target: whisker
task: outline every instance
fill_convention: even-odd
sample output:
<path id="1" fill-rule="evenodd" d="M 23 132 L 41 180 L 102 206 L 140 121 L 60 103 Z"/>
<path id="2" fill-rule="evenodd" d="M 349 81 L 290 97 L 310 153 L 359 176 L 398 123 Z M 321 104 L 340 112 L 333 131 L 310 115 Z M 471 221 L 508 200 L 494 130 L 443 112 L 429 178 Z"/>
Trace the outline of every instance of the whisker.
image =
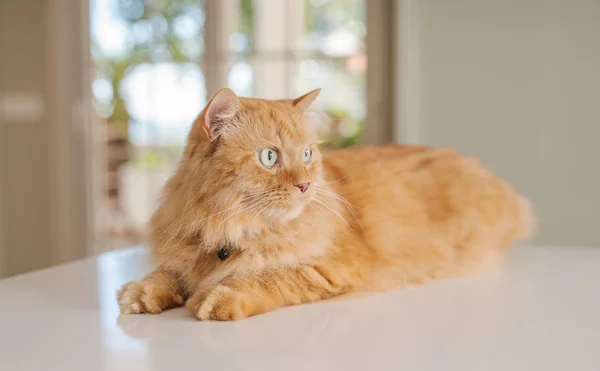
<path id="1" fill-rule="evenodd" d="M 346 220 L 337 212 L 330 207 L 325 201 L 317 196 L 314 196 L 314 198 L 315 202 L 316 202 L 330 211 L 340 218 L 349 228 L 350 226 Z"/>
<path id="2" fill-rule="evenodd" d="M 264 197 L 268 195 L 264 195 L 260 194 L 261 195 L 256 195 L 248 196 L 241 201 L 247 203 L 251 202 L 261 200 L 266 198 Z"/>
<path id="3" fill-rule="evenodd" d="M 335 194 L 324 192 L 320 190 L 317 190 L 317 193 L 325 197 L 328 197 L 341 202 L 353 213 L 355 213 L 353 209 L 358 207 L 353 205 L 345 199 L 342 197 Z"/>
<path id="4" fill-rule="evenodd" d="M 270 204 L 270 202 L 265 202 L 260 209 L 256 211 L 254 216 L 257 217 L 265 210 L 269 208 Z"/>
<path id="5" fill-rule="evenodd" d="M 339 182 L 344 179 L 348 177 L 349 175 L 349 173 L 344 176 L 343 177 L 331 182 L 325 182 L 328 184 L 333 184 Z"/>
<path id="6" fill-rule="evenodd" d="M 334 193 L 323 190 L 324 189 L 317 188 L 317 194 L 319 194 L 323 196 L 330 197 L 343 203 L 349 210 L 352 214 L 353 217 L 357 223 L 361 228 L 362 229 L 364 229 L 357 216 L 354 210 L 354 208 L 359 209 L 359 208 L 351 204 L 351 203 L 341 196 Z"/>
<path id="7" fill-rule="evenodd" d="M 352 204 L 344 198 L 343 197 L 336 194 L 327 192 L 323 192 L 322 190 L 317 189 L 317 193 L 327 197 L 330 197 L 341 202 L 355 215 L 354 210 L 355 209 L 359 209 L 358 207 Z"/>
<path id="8" fill-rule="evenodd" d="M 198 221 L 199 222 L 201 222 L 213 217 L 224 213 L 236 208 L 238 208 L 242 206 L 242 204 L 237 203 L 221 211 L 204 218 Z"/>
<path id="9" fill-rule="evenodd" d="M 350 203 L 350 202 L 340 195 L 336 193 L 325 190 L 321 188 L 316 188 L 317 192 L 321 192 L 323 194 L 334 198 L 337 199 L 347 205 L 348 207 L 353 208 L 359 209 L 358 207 Z"/>
<path id="10" fill-rule="evenodd" d="M 244 193 L 245 196 L 250 196 L 266 194 L 270 193 L 272 191 L 266 190 L 262 190 L 264 191 L 259 191 Z"/>
<path id="11" fill-rule="evenodd" d="M 320 213 L 319 214 L 324 216 L 325 215 L 320 208 L 315 207 L 312 203 L 308 203 L 308 205 L 311 209 L 316 211 Z"/>
<path id="12" fill-rule="evenodd" d="M 248 205 L 243 205 L 247 207 L 243 207 L 245 208 L 235 210 L 232 214 L 228 216 L 223 220 L 220 223 L 217 227 L 218 228 L 222 226 L 226 221 L 234 216 L 256 209 L 260 208 L 262 210 L 269 205 L 270 201 L 271 200 L 260 199 L 259 200 L 253 201 Z"/>
<path id="13" fill-rule="evenodd" d="M 219 228 L 228 220 L 234 216 L 238 215 L 252 208 L 253 206 L 254 205 L 250 205 L 246 207 L 241 209 L 237 209 L 236 211 L 232 213 L 224 219 L 218 224 L 217 228 Z"/>

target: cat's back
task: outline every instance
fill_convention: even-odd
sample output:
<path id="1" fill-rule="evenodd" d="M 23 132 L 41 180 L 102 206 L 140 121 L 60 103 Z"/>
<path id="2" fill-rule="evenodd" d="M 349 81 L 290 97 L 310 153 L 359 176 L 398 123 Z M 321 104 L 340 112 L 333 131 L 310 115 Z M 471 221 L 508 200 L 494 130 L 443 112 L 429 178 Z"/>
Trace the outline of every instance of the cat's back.
<path id="1" fill-rule="evenodd" d="M 451 149 L 392 144 L 380 146 L 368 146 L 345 149 L 328 153 L 324 157 L 324 167 L 327 180 L 336 191 L 344 197 L 353 199 L 357 204 L 370 205 L 380 203 L 393 205 L 395 201 L 400 202 L 406 207 L 411 203 L 420 204 L 428 204 L 434 208 L 436 204 L 463 203 L 482 193 L 494 192 L 494 188 L 504 188 L 508 186 L 479 163 L 476 159 L 462 155 Z"/>
<path id="2" fill-rule="evenodd" d="M 493 225 L 506 222 L 502 230 L 515 230 L 511 235 L 526 235 L 531 228 L 531 214 L 527 202 L 506 182 L 495 176 L 476 159 L 462 155 L 450 149 L 392 144 L 383 146 L 351 148 L 329 153 L 324 156 L 324 166 L 326 177 L 332 188 L 354 206 L 364 228 L 391 236 L 386 240 L 391 241 L 406 235 L 399 232 L 400 227 L 416 229 L 430 230 L 431 223 L 462 223 L 468 219 L 475 225 L 482 223 Z"/>
<path id="3" fill-rule="evenodd" d="M 324 167 L 329 181 L 339 179 L 342 188 L 358 183 L 363 186 L 367 183 L 373 185 L 382 185 L 394 181 L 406 181 L 414 177 L 419 177 L 425 174 L 443 176 L 443 173 L 459 167 L 471 166 L 478 167 L 473 160 L 448 149 L 396 144 L 355 147 L 324 153 Z"/>
<path id="4" fill-rule="evenodd" d="M 487 172 L 475 162 L 449 149 L 439 149 L 423 146 L 415 146 L 391 144 L 380 146 L 370 146 L 350 148 L 328 153 L 324 157 L 324 167 L 326 174 L 326 179 L 334 190 L 358 209 L 368 211 L 369 216 L 377 215 L 389 219 L 391 215 L 406 214 L 405 217 L 415 218 L 424 217 L 426 213 L 442 208 L 447 209 L 448 203 L 453 203 L 463 196 L 451 192 L 457 185 L 466 182 L 466 177 L 473 178 L 473 174 Z"/>

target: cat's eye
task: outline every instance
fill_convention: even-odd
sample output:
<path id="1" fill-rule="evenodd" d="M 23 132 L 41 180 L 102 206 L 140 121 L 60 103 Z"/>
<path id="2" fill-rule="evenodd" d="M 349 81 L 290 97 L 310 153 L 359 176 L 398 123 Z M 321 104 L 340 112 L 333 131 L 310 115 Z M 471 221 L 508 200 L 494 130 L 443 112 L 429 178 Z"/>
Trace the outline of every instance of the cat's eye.
<path id="1" fill-rule="evenodd" d="M 306 164 L 308 164 L 310 161 L 312 157 L 312 150 L 310 147 L 306 149 L 303 154 L 303 162 Z"/>
<path id="2" fill-rule="evenodd" d="M 278 153 L 276 152 L 278 151 L 273 148 L 266 148 L 262 150 L 261 151 L 259 155 L 260 161 L 262 165 L 268 168 L 270 168 L 276 164 L 278 157 Z"/>

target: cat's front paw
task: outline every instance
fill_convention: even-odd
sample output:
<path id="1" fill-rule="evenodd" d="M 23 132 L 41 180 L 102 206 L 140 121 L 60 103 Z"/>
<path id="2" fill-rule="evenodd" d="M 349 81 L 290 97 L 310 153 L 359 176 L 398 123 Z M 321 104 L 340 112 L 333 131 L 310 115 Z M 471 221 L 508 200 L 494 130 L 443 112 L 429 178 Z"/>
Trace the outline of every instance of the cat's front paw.
<path id="1" fill-rule="evenodd" d="M 209 321 L 213 320 L 220 321 L 225 321 L 238 320 L 246 318 L 250 315 L 249 309 L 250 307 L 249 299 L 247 294 L 237 291 L 225 285 L 219 285 L 210 290 L 196 293 L 187 301 L 186 306 L 197 318 L 203 321 Z"/>
<path id="2" fill-rule="evenodd" d="M 159 286 L 153 283 L 154 282 L 138 281 L 129 282 L 118 292 L 117 297 L 121 313 L 126 314 L 130 314 L 149 313 L 156 314 L 160 313 L 164 310 L 170 308 L 183 305 L 184 299 L 180 294 Z"/>

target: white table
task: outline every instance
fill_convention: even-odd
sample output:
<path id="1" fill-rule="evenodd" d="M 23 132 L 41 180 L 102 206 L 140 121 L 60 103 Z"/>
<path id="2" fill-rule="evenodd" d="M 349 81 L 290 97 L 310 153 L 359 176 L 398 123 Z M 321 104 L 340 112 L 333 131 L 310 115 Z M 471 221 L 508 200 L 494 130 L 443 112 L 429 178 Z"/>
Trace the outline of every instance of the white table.
<path id="1" fill-rule="evenodd" d="M 312 370 L 500 370 L 505 371 L 528 370 L 600 370 L 600 248 L 515 247 L 510 252 L 507 266 L 503 273 L 485 277 L 443 281 L 413 289 L 287 308 L 239 322 L 221 323 L 200 323 L 183 309 L 172 310 L 159 315 L 119 315 L 115 297 L 116 290 L 126 281 L 140 277 L 150 269 L 145 251 L 141 248 L 118 252 L 0 281 L 0 371 L 57 370 Z"/>

